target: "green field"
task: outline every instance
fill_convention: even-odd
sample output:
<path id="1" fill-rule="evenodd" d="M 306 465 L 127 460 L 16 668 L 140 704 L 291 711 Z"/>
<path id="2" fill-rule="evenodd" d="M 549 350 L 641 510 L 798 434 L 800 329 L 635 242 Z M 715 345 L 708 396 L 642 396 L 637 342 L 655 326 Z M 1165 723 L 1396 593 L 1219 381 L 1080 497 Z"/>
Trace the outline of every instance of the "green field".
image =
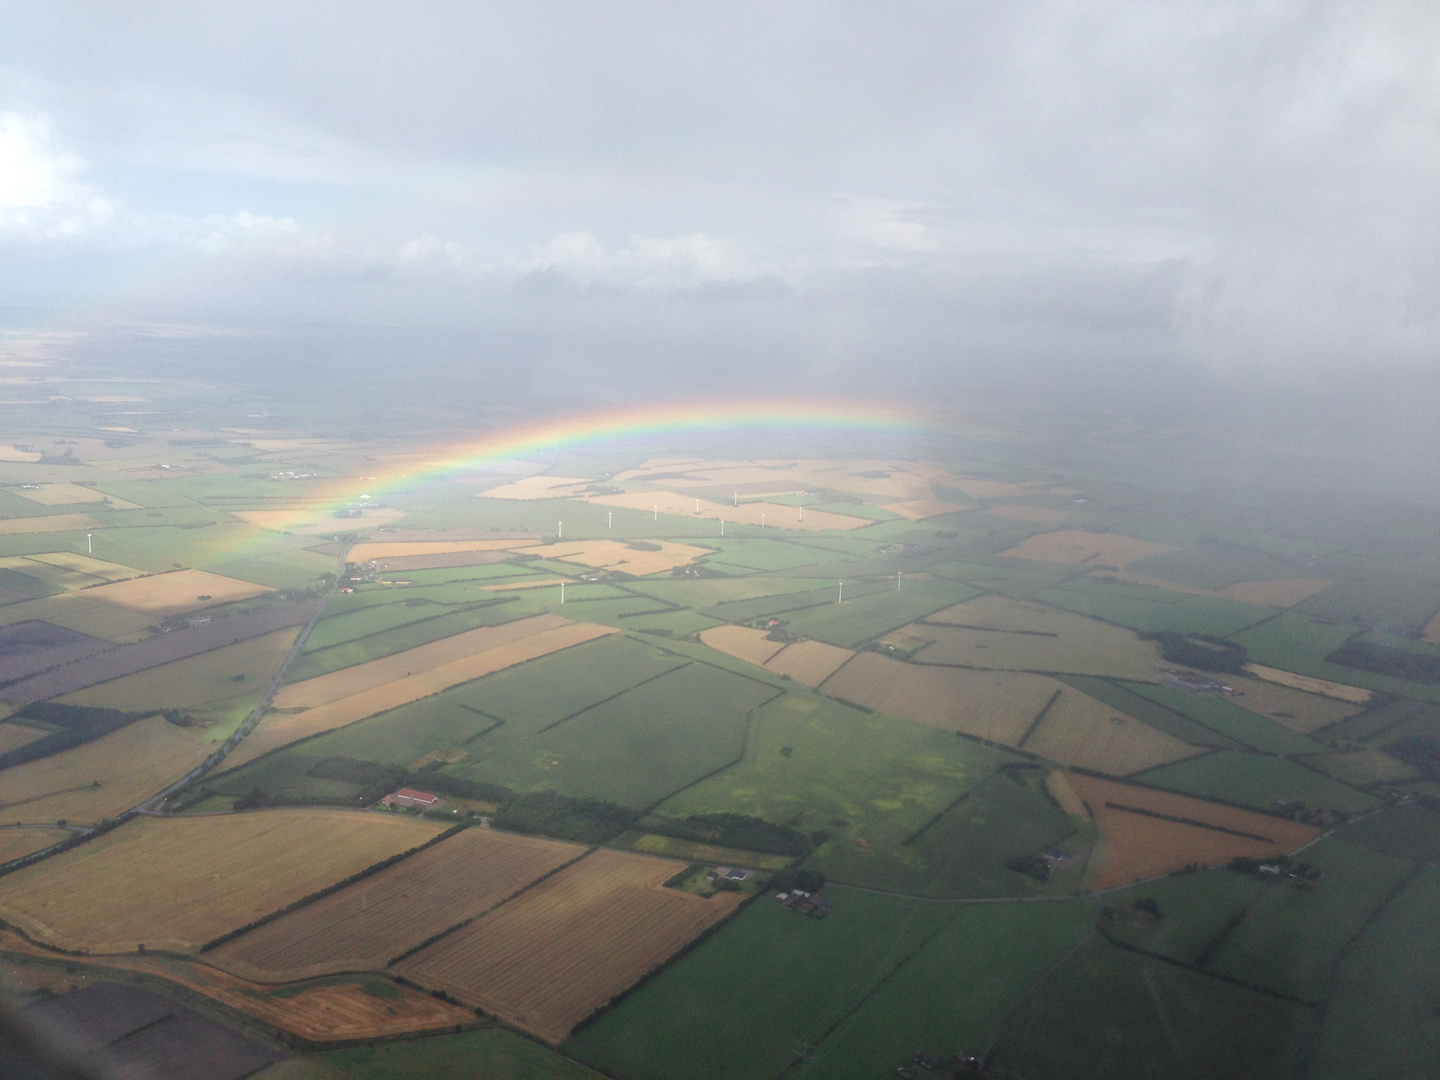
<path id="1" fill-rule="evenodd" d="M 1318 1004 L 1324 1002 L 1331 966 L 1344 946 L 1363 926 L 1368 917 L 1405 878 L 1412 865 L 1333 838 L 1310 847 L 1297 857 L 1321 869 L 1322 877 L 1313 891 L 1274 882 L 1263 888 L 1241 922 L 1207 960 L 1207 970 L 1287 996 Z"/>
<path id="2" fill-rule="evenodd" d="M 285 681 L 291 683 L 303 681 L 329 672 L 360 664 L 484 626 L 492 626 L 540 613 L 523 599 L 517 602 L 493 603 L 452 612 L 402 625 L 396 628 L 303 654 L 286 672 Z"/>
<path id="3" fill-rule="evenodd" d="M 787 630 L 846 648 L 853 648 L 934 612 L 978 595 L 978 590 L 958 583 L 933 579 L 916 583 L 902 590 L 888 588 L 870 595 L 803 611 L 788 618 Z"/>
<path id="4" fill-rule="evenodd" d="M 926 858 L 903 842 L 1004 763 L 1018 760 L 1014 755 L 917 723 L 869 714 L 807 691 L 794 690 L 756 712 L 742 762 L 668 800 L 659 811 L 671 816 L 734 811 L 821 835 L 812 864 L 835 880 L 882 888 L 892 887 L 896 881 L 929 890 L 932 871 Z"/>
<path id="5" fill-rule="evenodd" d="M 516 1032 L 497 1027 L 476 1031 L 334 1051 L 323 1055 L 323 1059 L 357 1080 L 473 1080 L 478 1077 L 496 1080 L 600 1080 L 599 1074 Z"/>
<path id="6" fill-rule="evenodd" d="M 599 703 L 548 728 L 527 731 L 516 725 L 499 727 L 470 746 L 470 758 L 445 770 L 473 780 L 501 784 L 519 791 L 552 790 L 564 795 L 601 798 L 642 810 L 739 759 L 744 748 L 749 713 L 778 693 L 769 686 L 704 664 L 690 663 Z"/>
<path id="7" fill-rule="evenodd" d="M 1326 753 L 1328 747 L 1291 730 L 1268 718 L 1244 708 L 1230 700 L 1211 694 L 1195 694 L 1170 687 L 1130 683 L 1125 689 L 1190 718 L 1205 727 L 1234 742 L 1262 752 L 1286 755 Z"/>
<path id="8" fill-rule="evenodd" d="M 1039 892 L 1043 884 L 1035 878 L 1006 867 L 1009 861 L 1055 847 L 1076 831 L 1074 822 L 1043 794 L 1044 769 L 1005 769 L 988 778 L 906 844 L 904 852 L 924 860 L 921 866 L 896 865 L 892 870 L 893 889 L 927 895 L 958 897 L 989 897 L 1029 895 Z"/>
<path id="9" fill-rule="evenodd" d="M 1096 905 L 1092 900 L 1076 900 L 1068 903 L 964 906 L 942 931 L 911 957 L 851 1016 L 824 1040 L 814 1058 L 812 1074 L 844 1080 L 860 1080 L 891 1075 L 920 1048 L 947 1059 L 956 1051 L 983 1052 L 990 1042 L 995 1025 L 1014 1002 L 1085 937 L 1094 924 Z"/>
<path id="10" fill-rule="evenodd" d="M 1146 589 L 1146 596 L 1136 595 L 1135 590 L 1146 588 L 1122 584 L 1109 585 L 1090 579 L 1070 579 L 1062 585 L 1035 593 L 1035 600 L 1141 631 L 1174 631 L 1222 636 L 1231 634 L 1277 613 L 1273 609 L 1209 597 L 1169 593 L 1159 589 Z M 1161 600 L 1153 593 L 1167 595 L 1173 599 Z"/>
<path id="11" fill-rule="evenodd" d="M 1322 808 L 1351 813 L 1362 812 L 1379 805 L 1376 798 L 1283 758 L 1237 751 L 1222 750 L 1141 773 L 1135 778 L 1145 783 L 1175 791 L 1267 811 L 1275 810 L 1280 799 L 1295 800 L 1310 808 Z"/>
<path id="12" fill-rule="evenodd" d="M 1356 1077 L 1396 1080 L 1432 1075 L 1440 1055 L 1440 1019 L 1433 1004 L 1440 999 L 1440 928 L 1434 914 L 1440 907 L 1440 867 L 1426 866 L 1376 916 L 1338 965 L 1333 992 L 1305 1075 L 1308 1080 L 1351 1080 Z"/>
<path id="13" fill-rule="evenodd" d="M 1346 825 L 1336 834 L 1340 838 L 1355 844 L 1360 844 L 1386 855 L 1409 859 L 1429 859 L 1440 857 L 1440 813 L 1419 804 L 1411 802 L 1387 808 Z"/>
<path id="14" fill-rule="evenodd" d="M 1131 689 L 1145 684 L 1126 684 L 1091 676 L 1065 675 L 1060 680 L 1088 695 L 1162 731 L 1193 745 L 1232 748 L 1238 745 L 1235 741 Z"/>
<path id="15" fill-rule="evenodd" d="M 1092 939 L 1020 1000 L 1001 1024 L 992 1059 L 1010 1075 L 1048 1080 L 1095 1080 L 1102 1077 L 1182 1077 L 1266 1080 L 1292 1073 L 1303 1041 L 1315 1024 L 1310 1009 Z"/>
<path id="16" fill-rule="evenodd" d="M 1111 940 L 1182 964 L 1194 964 L 1211 948 L 1264 889 L 1258 878 L 1226 869 L 1213 869 L 1195 873 L 1181 874 L 1105 894 L 1104 901 L 1113 911 L 1102 923 L 1102 932 Z M 1135 900 L 1153 899 L 1161 909 L 1157 920 L 1133 908 Z"/>
<path id="17" fill-rule="evenodd" d="M 791 1061 L 796 1041 L 818 1042 L 890 974 L 956 915 L 954 906 L 851 891 L 831 891 L 832 914 L 820 921 L 784 909 L 763 894 L 710 938 L 561 1045 L 564 1052 L 607 1072 L 640 1080 L 773 1080 Z"/>
<path id="18" fill-rule="evenodd" d="M 741 569 L 756 572 L 782 571 L 797 567 L 837 561 L 849 557 L 842 551 L 787 541 L 752 538 L 726 538 L 707 539 L 704 546 L 716 549 L 717 555 L 706 558 L 705 562 L 722 562 Z"/>

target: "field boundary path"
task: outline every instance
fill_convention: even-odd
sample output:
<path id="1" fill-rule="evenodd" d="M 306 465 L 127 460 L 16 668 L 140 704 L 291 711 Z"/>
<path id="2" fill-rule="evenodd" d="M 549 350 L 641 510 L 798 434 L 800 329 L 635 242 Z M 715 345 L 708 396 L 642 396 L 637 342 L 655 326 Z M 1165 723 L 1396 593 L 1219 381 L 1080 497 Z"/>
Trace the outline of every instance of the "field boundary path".
<path id="1" fill-rule="evenodd" d="M 197 767 L 181 779 L 170 785 L 135 808 L 138 813 L 159 815 L 163 812 L 158 807 L 175 793 L 214 770 L 256 728 L 270 706 L 288 669 L 302 651 L 310 633 L 323 615 L 330 600 L 344 579 L 346 559 L 353 542 L 346 542 L 338 555 L 339 567 L 332 581 L 320 598 L 315 610 L 298 634 L 289 652 L 273 677 L 265 695 L 232 735 Z"/>

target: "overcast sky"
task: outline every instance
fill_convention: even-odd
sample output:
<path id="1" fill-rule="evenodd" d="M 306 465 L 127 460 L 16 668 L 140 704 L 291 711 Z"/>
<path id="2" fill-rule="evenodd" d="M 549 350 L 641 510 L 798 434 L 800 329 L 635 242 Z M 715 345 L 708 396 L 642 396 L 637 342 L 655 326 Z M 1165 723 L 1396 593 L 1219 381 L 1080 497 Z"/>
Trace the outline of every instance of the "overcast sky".
<path id="1" fill-rule="evenodd" d="M 901 388 L 1006 376 L 1197 373 L 1302 384 L 1360 373 L 1429 376 L 1440 357 L 1440 11 L 1434 0 L 1307 3 L 913 3 L 891 4 L 251 3 L 0 3 L 0 319 L 13 331 L 145 322 L 277 333 L 304 324 L 313 338 L 404 352 L 406 336 L 366 334 L 373 326 L 420 329 L 455 362 L 519 361 L 559 382 L 591 370 L 626 378 L 774 378 L 846 385 L 882 364 Z"/>

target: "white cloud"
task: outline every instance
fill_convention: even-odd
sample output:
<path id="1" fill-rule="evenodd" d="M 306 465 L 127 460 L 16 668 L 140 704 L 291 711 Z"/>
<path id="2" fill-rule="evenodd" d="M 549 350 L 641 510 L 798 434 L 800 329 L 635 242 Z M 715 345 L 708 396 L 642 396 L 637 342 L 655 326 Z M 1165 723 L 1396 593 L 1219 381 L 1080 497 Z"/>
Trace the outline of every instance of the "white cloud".
<path id="1" fill-rule="evenodd" d="M 0 232 L 30 240 L 77 237 L 110 223 L 120 205 L 105 195 L 99 186 L 84 179 L 89 166 L 83 158 L 58 146 L 48 119 L 6 112 L 0 114 Z"/>
<path id="2" fill-rule="evenodd" d="M 632 236 L 624 247 L 609 251 L 591 232 L 560 234 L 534 253 L 521 269 L 533 272 L 556 272 L 582 282 L 656 289 L 692 288 L 705 282 L 746 280 L 774 271 L 752 265 L 738 245 L 724 238 L 695 233 L 666 237 Z"/>

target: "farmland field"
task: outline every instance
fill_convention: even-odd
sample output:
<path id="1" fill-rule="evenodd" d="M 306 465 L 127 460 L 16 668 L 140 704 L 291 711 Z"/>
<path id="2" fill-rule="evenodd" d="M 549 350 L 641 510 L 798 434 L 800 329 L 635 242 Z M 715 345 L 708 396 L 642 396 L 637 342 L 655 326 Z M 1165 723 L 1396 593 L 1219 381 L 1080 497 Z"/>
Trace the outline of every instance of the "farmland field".
<path id="1" fill-rule="evenodd" d="M 917 663 L 958 665 L 979 668 L 1114 676 L 1153 681 L 1163 664 L 1157 647 L 1126 630 L 1087 618 L 1029 602 L 988 596 L 946 610 L 906 629 L 906 633 L 934 641 L 914 655 Z"/>
<path id="2" fill-rule="evenodd" d="M 817 641 L 805 641 L 788 645 L 779 653 L 771 657 L 764 666 L 770 670 L 813 688 L 819 686 L 854 655 L 849 651 Z"/>
<path id="3" fill-rule="evenodd" d="M 266 689 L 290 650 L 299 632 L 298 628 L 291 627 L 119 678 L 67 695 L 59 700 L 69 704 L 137 711 L 196 708 L 218 700 L 252 694 Z"/>
<path id="4" fill-rule="evenodd" d="M 180 614 L 256 596 L 267 591 L 265 587 L 201 570 L 190 569 L 114 582 L 86 590 L 87 599 L 103 601 L 156 616 Z"/>
<path id="5" fill-rule="evenodd" d="M 440 826 L 406 817 L 364 812 L 275 810 L 243 814 L 168 820 L 138 818 L 73 851 L 0 879 L 0 915 L 33 937 L 58 947 L 99 952 L 135 952 L 138 943 L 179 952 L 192 952 L 202 944 L 390 856 L 423 843 L 440 831 Z"/>
<path id="6" fill-rule="evenodd" d="M 735 657 L 760 666 L 785 647 L 784 643 L 770 639 L 765 631 L 736 626 L 718 626 L 700 633 L 700 639 L 704 644 Z"/>
<path id="7" fill-rule="evenodd" d="M 607 799 L 635 809 L 645 808 L 741 757 L 749 713 L 779 693 L 767 685 L 703 664 L 691 663 L 616 695 L 543 730 L 502 727 L 472 743 L 471 758 L 447 771 L 525 791 L 550 789 L 565 795 Z"/>
<path id="8" fill-rule="evenodd" d="M 9 862 L 67 839 L 71 834 L 67 830 L 40 828 L 7 828 L 0 831 L 0 863 Z"/>
<path id="9" fill-rule="evenodd" d="M 1075 529 L 1036 534 L 999 554 L 1003 557 L 1018 558 L 1043 562 L 1086 565 L 1108 564 L 1119 568 L 1144 558 L 1176 550 L 1169 546 L 1109 533 L 1096 533 Z"/>
<path id="10" fill-rule="evenodd" d="M 989 1045 L 993 1028 L 1010 1006 L 1088 933 L 1095 917 L 1095 904 L 1084 899 L 1065 903 L 1038 905 L 975 905 L 962 907 L 953 919 L 905 963 L 853 1014 L 825 1039 L 815 1059 L 817 1073 L 840 1080 L 866 1080 L 891 1073 L 922 1048 L 945 1059 L 958 1050 L 979 1052 Z"/>
<path id="11" fill-rule="evenodd" d="M 469 1032 L 332 1051 L 322 1058 L 342 1070 L 345 1076 L 360 1080 L 472 1080 L 477 1076 L 507 1080 L 601 1080 L 600 1075 L 525 1037 L 504 1028 L 494 1027 Z M 258 1080 L 272 1080 L 268 1075 L 262 1074 Z M 314 1080 L 330 1080 L 328 1075 Z"/>
<path id="12" fill-rule="evenodd" d="M 1168 686 L 1148 686 L 1136 683 L 1126 686 L 1128 690 L 1188 717 L 1235 742 L 1266 753 L 1287 754 L 1308 754 L 1323 753 L 1328 748 L 1267 717 L 1242 706 L 1239 701 L 1211 694 L 1196 694 Z"/>
<path id="13" fill-rule="evenodd" d="M 548 1041 L 560 1042 L 576 1024 L 738 905 L 739 894 L 721 893 L 709 899 L 662 888 L 663 883 L 684 867 L 683 863 L 602 849 L 402 962 L 397 969 L 423 985 L 444 990 L 468 1004 L 479 1006 Z"/>
<path id="14" fill-rule="evenodd" d="M 1285 687 L 1361 706 L 1368 702 L 1373 695 L 1370 691 L 1361 688 L 1278 670 L 1257 664 L 1249 664 L 1245 669 L 1259 679 Z"/>
<path id="15" fill-rule="evenodd" d="M 1280 724 L 1306 735 L 1339 722 L 1360 711 L 1364 702 L 1351 702 L 1256 678 L 1227 675 L 1226 682 L 1241 693 L 1237 705 L 1269 717 Z"/>
<path id="16" fill-rule="evenodd" d="M 797 1038 L 816 1043 L 954 916 L 955 906 L 837 889 L 832 897 L 833 911 L 824 921 L 806 919 L 761 896 L 702 944 L 569 1039 L 561 1049 L 579 1060 L 636 1080 L 672 1080 L 680 1075 L 701 1080 L 771 1080 L 787 1069 Z"/>
<path id="17" fill-rule="evenodd" d="M 974 594 L 976 590 L 964 585 L 939 580 L 913 581 L 907 578 L 914 591 L 901 592 L 888 589 L 854 599 L 805 610 L 789 617 L 786 629 L 792 633 L 805 635 L 845 648 L 855 648 L 870 640 Z"/>
<path id="18" fill-rule="evenodd" d="M 823 693 L 869 709 L 1016 746 L 1061 684 L 1038 675 L 942 668 L 908 664 L 869 652 L 860 652 L 820 687 Z"/>
<path id="19" fill-rule="evenodd" d="M 1103 858 L 1090 867 L 1088 887 L 1097 890 L 1180 869 L 1191 864 L 1220 865 L 1237 856 L 1259 857 L 1291 851 L 1319 835 L 1312 827 L 1227 806 L 1072 773 L 1069 781 L 1094 815 L 1106 847 Z"/>
<path id="20" fill-rule="evenodd" d="M 10 822 L 45 823 L 64 819 L 74 824 L 94 823 L 134 808 L 200 763 L 214 746 L 190 730 L 182 729 L 158 717 L 139 720 L 90 743 L 45 758 L 0 771 L 0 817 Z"/>
<path id="21" fill-rule="evenodd" d="M 1001 1023 L 990 1061 L 1016 1074 L 1058 1080 L 1092 1080 L 1097 1077 L 1192 1076 L 1255 1080 L 1292 1074 L 1302 1042 L 1314 1024 L 1310 1009 L 1121 949 L 1093 938 L 1022 999 Z"/>
<path id="22" fill-rule="evenodd" d="M 1026 750 L 1067 766 L 1077 766 L 1114 775 L 1124 775 L 1197 754 L 1200 750 L 1069 687 L 1064 687 L 1050 702 L 1038 724 L 1020 744 Z"/>
<path id="23" fill-rule="evenodd" d="M 503 637 L 488 630 L 474 631 L 472 635 L 491 634 L 490 638 L 466 636 L 478 651 L 378 684 L 372 683 L 394 667 L 372 668 L 357 675 L 356 683 L 363 688 L 344 697 L 345 683 L 329 675 L 285 688 L 296 692 L 289 700 L 320 702 L 295 714 L 271 717 L 226 762 L 233 768 L 297 740 L 333 730 L 426 697 L 493 672 L 588 641 L 612 631 L 606 628 L 560 620 L 558 625 L 530 623 L 531 633 L 485 647 L 484 642 Z M 385 665 L 420 651 L 372 663 Z M 282 693 L 276 700 L 277 708 L 281 706 Z"/>
<path id="24" fill-rule="evenodd" d="M 1385 905 L 1338 964 L 1334 987 L 1306 1076 L 1315 1080 L 1336 1080 L 1365 1075 L 1394 1080 L 1426 1074 L 1440 1055 L 1440 1029 L 1432 1004 L 1440 993 L 1440 938 L 1433 916 L 1440 903 L 1440 869 L 1432 865 L 1421 869 L 1405 888 Z"/>
<path id="25" fill-rule="evenodd" d="M 582 846 L 482 829 L 470 829 L 330 896 L 246 934 L 209 954 L 210 960 L 244 977 L 263 982 L 291 981 L 342 971 L 382 969 L 389 960 L 461 921 L 480 915 L 547 873 L 585 853 Z"/>
<path id="26" fill-rule="evenodd" d="M 1266 886 L 1255 876 L 1220 868 L 1201 872 L 1178 874 L 1107 893 L 1103 901 L 1111 910 L 1100 926 L 1106 938 L 1183 964 L 1195 964 L 1220 937 L 1228 932 Z M 1135 901 L 1154 900 L 1159 909 L 1157 919 L 1134 907 Z"/>
<path id="27" fill-rule="evenodd" d="M 1267 887 L 1245 913 L 1245 918 L 1207 959 L 1206 969 L 1271 991 L 1318 1004 L 1325 1000 L 1331 967 L 1350 939 L 1362 929 L 1371 914 L 1405 879 L 1413 864 L 1329 837 L 1297 857 L 1318 867 L 1323 875 L 1312 891 L 1281 885 Z"/>
<path id="28" fill-rule="evenodd" d="M 1378 805 L 1378 799 L 1290 761 L 1275 757 L 1222 750 L 1211 754 L 1149 770 L 1135 778 L 1170 790 L 1266 810 L 1275 809 L 1281 800 L 1295 800 L 1307 806 L 1353 813 L 1370 809 Z"/>

